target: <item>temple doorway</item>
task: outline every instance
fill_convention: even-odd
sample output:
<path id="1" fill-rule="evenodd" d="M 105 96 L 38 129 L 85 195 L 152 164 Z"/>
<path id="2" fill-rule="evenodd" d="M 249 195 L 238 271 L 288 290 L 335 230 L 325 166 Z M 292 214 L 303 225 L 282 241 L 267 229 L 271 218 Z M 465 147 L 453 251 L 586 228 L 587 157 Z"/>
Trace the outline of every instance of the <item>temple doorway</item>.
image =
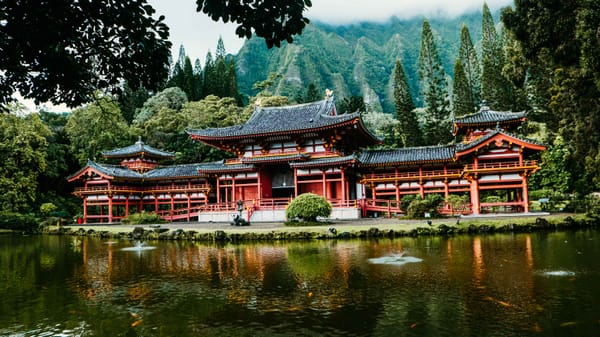
<path id="1" fill-rule="evenodd" d="M 288 168 L 281 168 L 273 172 L 272 185 L 272 198 L 293 198 L 295 191 L 294 178 L 294 174 L 292 170 Z"/>

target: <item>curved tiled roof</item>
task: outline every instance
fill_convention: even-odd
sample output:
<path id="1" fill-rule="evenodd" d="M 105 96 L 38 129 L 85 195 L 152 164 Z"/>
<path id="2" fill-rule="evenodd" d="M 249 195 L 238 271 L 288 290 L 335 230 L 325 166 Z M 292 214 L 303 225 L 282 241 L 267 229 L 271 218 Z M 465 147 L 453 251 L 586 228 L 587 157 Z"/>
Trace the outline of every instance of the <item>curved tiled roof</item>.
<path id="1" fill-rule="evenodd" d="M 118 158 L 138 156 L 142 156 L 158 158 L 171 158 L 175 156 L 173 153 L 157 149 L 145 144 L 140 138 L 135 144 L 125 147 L 103 152 L 103 155 L 108 158 Z"/>
<path id="2" fill-rule="evenodd" d="M 519 121 L 527 115 L 523 112 L 503 112 L 490 110 L 485 106 L 480 109 L 479 112 L 467 115 L 460 117 L 454 119 L 454 124 L 459 125 L 486 125 L 498 123 L 515 121 L 515 122 Z"/>
<path id="3" fill-rule="evenodd" d="M 140 179 L 144 176 L 136 171 L 134 171 L 129 169 L 125 167 L 117 165 L 104 164 L 88 161 L 87 166 L 103 174 L 116 178 L 128 178 Z"/>
<path id="4" fill-rule="evenodd" d="M 443 146 L 436 146 L 416 147 L 387 150 L 375 150 L 363 151 L 358 158 L 361 166 L 377 166 L 401 164 L 410 164 L 428 162 L 434 161 L 439 162 L 448 162 L 454 160 L 455 148 L 453 145 L 447 145 Z"/>
<path id="5" fill-rule="evenodd" d="M 357 161 L 357 157 L 354 154 L 346 156 L 340 157 L 326 157 L 313 159 L 305 162 L 301 162 L 289 163 L 290 167 L 295 168 L 318 167 L 323 167 L 339 165 L 348 164 Z"/>
<path id="6" fill-rule="evenodd" d="M 267 163 L 280 162 L 285 162 L 301 160 L 306 160 L 308 157 L 308 155 L 301 153 L 293 153 L 289 154 L 272 155 L 252 157 L 245 157 L 241 159 L 241 162 L 245 164 Z"/>
<path id="7" fill-rule="evenodd" d="M 143 177 L 147 179 L 155 179 L 174 178 L 195 177 L 200 176 L 198 170 L 199 164 L 182 164 L 178 165 L 174 165 L 156 168 L 145 173 Z"/>
<path id="8" fill-rule="evenodd" d="M 249 164 L 226 164 L 225 161 L 217 161 L 215 162 L 201 163 L 197 165 L 197 168 L 200 173 L 214 173 L 229 172 L 250 171 L 254 171 L 254 166 Z"/>
<path id="9" fill-rule="evenodd" d="M 253 114 L 245 124 L 220 128 L 211 128 L 199 130 L 190 129 L 186 130 L 188 134 L 202 138 L 229 138 L 242 137 L 252 135 L 263 135 L 294 132 L 295 133 L 303 133 L 310 129 L 324 128 L 337 125 L 341 123 L 351 121 L 361 116 L 357 113 L 338 115 L 330 115 L 335 108 L 334 99 L 331 97 L 325 100 L 309 103 L 296 105 L 276 107 L 256 107 Z"/>
<path id="10" fill-rule="evenodd" d="M 518 136 L 514 134 L 498 130 L 494 130 L 470 142 L 466 143 L 461 143 L 456 145 L 456 152 L 462 152 L 469 149 L 476 147 L 484 143 L 499 134 L 502 134 L 520 141 L 522 142 L 540 146 L 545 146 L 545 145 L 537 141 L 523 137 Z"/>

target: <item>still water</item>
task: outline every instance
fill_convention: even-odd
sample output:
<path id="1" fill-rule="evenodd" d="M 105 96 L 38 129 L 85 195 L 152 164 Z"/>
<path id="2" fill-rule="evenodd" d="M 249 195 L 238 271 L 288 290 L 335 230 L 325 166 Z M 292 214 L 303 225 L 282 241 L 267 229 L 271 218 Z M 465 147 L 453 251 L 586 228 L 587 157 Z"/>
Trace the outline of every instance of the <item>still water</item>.
<path id="1" fill-rule="evenodd" d="M 133 242 L 53 236 L 0 236 L 0 336 L 600 336 L 600 231 L 577 231 L 532 234 L 409 238 L 369 241 L 331 241 L 230 245 L 212 245 L 187 242 L 150 242 L 135 248 Z"/>

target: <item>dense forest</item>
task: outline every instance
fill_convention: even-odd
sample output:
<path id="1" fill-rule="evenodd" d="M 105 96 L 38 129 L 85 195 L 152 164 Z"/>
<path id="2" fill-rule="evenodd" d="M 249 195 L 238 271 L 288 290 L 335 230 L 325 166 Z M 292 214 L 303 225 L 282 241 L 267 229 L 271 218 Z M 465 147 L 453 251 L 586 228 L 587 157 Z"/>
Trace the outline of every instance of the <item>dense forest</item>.
<path id="1" fill-rule="evenodd" d="M 276 48 L 268 49 L 258 37 L 250 38 L 237 55 L 227 54 L 221 41 L 217 41 L 215 55 L 209 53 L 203 62 L 189 59 L 183 46 L 170 68 L 168 77 L 156 90 L 124 82 L 116 93 L 98 89 L 89 102 L 67 113 L 57 114 L 44 111 L 29 113 L 18 103 L 6 103 L 0 118 L 0 225 L 51 217 L 73 218 L 79 211 L 79 200 L 73 198 L 66 178 L 90 160 L 102 160 L 102 150 L 131 145 L 140 135 L 147 144 L 176 153 L 172 164 L 219 160 L 230 155 L 190 140 L 184 132 L 186 128 L 220 127 L 243 123 L 253 111 L 254 102 L 260 97 L 263 107 L 320 100 L 326 87 L 335 90 L 339 113 L 359 111 L 370 129 L 384 139 L 382 147 L 408 147 L 456 142 L 450 132 L 452 118 L 475 112 L 484 100 L 494 111 L 527 111 L 529 123 L 520 130 L 520 134 L 547 144 L 549 149 L 540 157 L 542 169 L 531 178 L 532 199 L 546 197 L 566 210 L 584 210 L 594 202 L 593 192 L 600 188 L 600 54 L 600 4 L 592 0 L 564 1 L 549 4 L 533 1 L 521 1 L 494 16 L 484 4 L 481 12 L 447 20 L 422 18 L 405 21 L 393 19 L 384 24 L 366 23 L 344 26 L 330 26 L 320 23 L 307 25 L 302 34 Z"/>

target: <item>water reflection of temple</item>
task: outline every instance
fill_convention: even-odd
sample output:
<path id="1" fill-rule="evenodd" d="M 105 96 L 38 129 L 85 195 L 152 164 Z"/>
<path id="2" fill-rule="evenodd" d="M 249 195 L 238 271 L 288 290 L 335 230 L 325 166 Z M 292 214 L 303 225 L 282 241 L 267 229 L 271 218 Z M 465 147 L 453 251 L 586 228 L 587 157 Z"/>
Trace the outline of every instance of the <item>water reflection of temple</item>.
<path id="1" fill-rule="evenodd" d="M 120 251 L 126 243 L 109 245 L 93 240 L 84 240 L 81 250 L 83 262 L 79 270 L 75 270 L 71 286 L 87 301 L 103 301 L 127 293 L 128 302 L 142 308 L 147 307 L 173 293 L 185 293 L 188 298 L 210 298 L 214 309 L 233 305 L 247 314 L 322 314 L 328 316 L 333 327 L 343 330 L 343 326 L 334 318 L 351 311 L 362 318 L 351 324 L 364 324 L 376 330 L 394 331 L 391 323 L 399 320 L 423 324 L 425 318 L 433 324 L 450 316 L 463 320 L 476 318 L 485 321 L 484 313 L 491 310 L 505 311 L 507 316 L 536 310 L 532 276 L 534 267 L 531 238 L 529 234 L 512 236 L 436 237 L 424 237 L 366 242 L 340 241 L 242 245 L 204 245 L 186 242 L 172 243 L 157 242 L 157 249 L 141 253 Z M 367 263 L 369 258 L 396 253 L 403 250 L 426 261 L 398 268 Z"/>

